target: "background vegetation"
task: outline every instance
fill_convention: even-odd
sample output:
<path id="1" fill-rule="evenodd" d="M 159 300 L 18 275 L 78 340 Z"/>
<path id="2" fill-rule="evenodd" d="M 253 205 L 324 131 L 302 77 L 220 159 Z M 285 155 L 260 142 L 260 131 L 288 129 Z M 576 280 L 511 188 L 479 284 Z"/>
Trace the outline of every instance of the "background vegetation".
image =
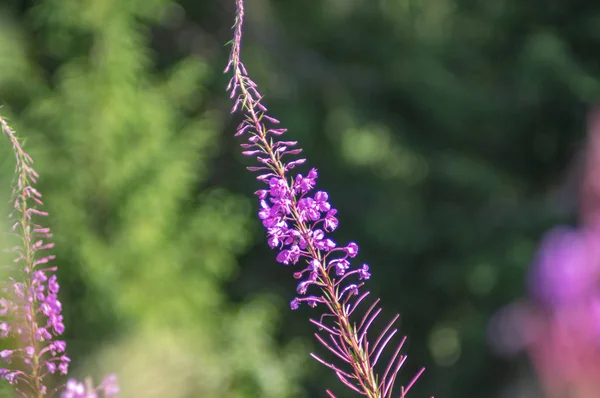
<path id="1" fill-rule="evenodd" d="M 407 376 L 421 364 L 429 368 L 413 397 L 519 397 L 516 387 L 529 378 L 524 358 L 501 359 L 491 355 L 485 332 L 491 315 L 523 293 L 523 279 L 539 235 L 552 224 L 572 218 L 576 195 L 576 152 L 584 132 L 585 112 L 599 95 L 600 6 L 590 2 L 548 1 L 543 6 L 516 0 L 484 1 L 444 0 L 254 0 L 248 3 L 243 57 L 274 115 L 284 122 L 322 175 L 320 184 L 328 190 L 340 216 L 339 240 L 357 240 L 374 273 L 370 286 L 382 298 L 386 312 L 400 311 L 402 332 L 409 335 Z M 277 265 L 265 244 L 252 193 L 257 187 L 231 133 L 238 120 L 230 116 L 223 74 L 233 15 L 233 1 L 105 0 L 5 0 L 0 2 L 0 109 L 22 136 L 37 163 L 55 237 L 69 346 L 78 373 L 119 372 L 125 397 L 321 397 L 326 386 L 342 391 L 334 376 L 308 359 L 308 351 L 315 348 L 307 308 L 294 313 L 287 309 L 295 287 L 289 270 Z M 0 145 L 0 181 L 7 188 L 13 164 L 5 145 Z"/>

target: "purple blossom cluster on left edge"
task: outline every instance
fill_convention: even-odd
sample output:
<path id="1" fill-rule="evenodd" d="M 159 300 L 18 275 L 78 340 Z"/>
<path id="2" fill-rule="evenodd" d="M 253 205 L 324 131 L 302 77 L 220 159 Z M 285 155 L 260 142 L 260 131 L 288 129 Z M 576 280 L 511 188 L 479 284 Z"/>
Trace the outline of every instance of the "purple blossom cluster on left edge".
<path id="1" fill-rule="evenodd" d="M 44 241 L 52 237 L 49 229 L 34 222 L 34 217 L 48 216 L 37 207 L 42 205 L 41 195 L 33 186 L 39 176 L 31 166 L 33 161 L 29 155 L 25 153 L 15 135 L 4 120 L 0 118 L 1 127 L 11 142 L 16 158 L 15 178 L 11 203 L 14 205 L 9 218 L 13 221 L 12 232 L 21 242 L 8 251 L 16 255 L 13 265 L 8 268 L 11 277 L 2 287 L 2 298 L 0 298 L 0 338 L 14 337 L 19 344 L 18 348 L 0 351 L 0 357 L 7 365 L 17 359 L 24 364 L 24 368 L 12 368 L 8 367 L 0 369 L 0 376 L 16 386 L 17 391 L 22 393 L 29 391 L 37 396 L 47 394 L 47 388 L 43 380 L 49 374 L 57 372 L 67 374 L 70 359 L 65 355 L 66 343 L 57 339 L 64 331 L 61 303 L 58 299 L 59 286 L 55 273 L 58 267 L 49 265 L 55 256 L 42 253 L 55 245 Z"/>
<path id="2" fill-rule="evenodd" d="M 9 216 L 13 223 L 11 234 L 21 242 L 7 251 L 16 255 L 13 264 L 5 268 L 10 277 L 0 285 L 0 338 L 13 338 L 18 347 L 0 351 L 0 358 L 7 366 L 0 369 L 0 377 L 8 381 L 21 397 L 35 397 L 52 396 L 62 390 L 61 398 L 97 398 L 101 392 L 105 398 L 116 397 L 119 392 L 116 375 L 108 375 L 99 386 L 93 387 L 91 379 L 87 379 L 85 384 L 73 379 L 49 391 L 46 376 L 59 372 L 62 376 L 68 373 L 70 360 L 66 353 L 66 342 L 57 338 L 66 330 L 63 323 L 62 304 L 58 299 L 59 287 L 56 274 L 57 267 L 48 265 L 56 256 L 42 254 L 46 250 L 52 249 L 55 245 L 44 241 L 52 237 L 50 229 L 37 224 L 33 218 L 49 215 L 37 208 L 43 205 L 41 200 L 42 196 L 33 186 L 37 181 L 38 175 L 32 167 L 33 160 L 22 148 L 19 141 L 4 119 L 0 117 L 0 130 L 8 137 L 16 158 L 16 166 L 11 201 L 13 208 Z"/>

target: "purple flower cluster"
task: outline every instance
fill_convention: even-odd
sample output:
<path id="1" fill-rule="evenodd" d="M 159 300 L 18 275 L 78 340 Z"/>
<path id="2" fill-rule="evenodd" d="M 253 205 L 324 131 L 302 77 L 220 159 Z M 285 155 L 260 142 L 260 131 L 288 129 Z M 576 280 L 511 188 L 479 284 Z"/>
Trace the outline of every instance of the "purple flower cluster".
<path id="1" fill-rule="evenodd" d="M 369 267 L 365 263 L 360 269 L 350 270 L 350 258 L 354 258 L 358 252 L 358 245 L 352 241 L 346 247 L 338 247 L 336 243 L 325 234 L 336 229 L 338 225 L 336 215 L 337 211 L 333 209 L 328 201 L 328 193 L 319 190 L 313 196 L 309 195 L 315 186 L 318 175 L 317 169 L 312 168 L 306 176 L 300 174 L 288 185 L 287 180 L 273 173 L 262 174 L 259 178 L 269 185 L 269 189 L 263 189 L 256 192 L 260 202 L 260 210 L 258 215 L 267 231 L 269 247 L 279 250 L 275 260 L 285 265 L 304 263 L 306 268 L 294 274 L 295 279 L 307 278 L 298 283 L 297 294 L 305 296 L 311 284 L 322 288 L 326 287 L 326 280 L 333 270 L 339 278 L 334 284 L 336 288 L 350 275 L 357 274 L 360 281 L 370 278 Z M 297 309 L 302 301 L 313 307 L 324 300 L 317 296 L 295 297 L 291 303 L 291 309 Z M 358 295 L 358 285 L 352 284 L 336 290 L 336 301 L 343 301 L 342 296 Z M 273 145 L 279 148 L 295 145 L 295 142 L 280 142 Z M 280 154 L 289 154 L 289 151 L 283 150 Z M 286 164 L 289 170 L 290 161 Z"/>
<path id="2" fill-rule="evenodd" d="M 4 119 L 0 118 L 0 128 L 10 141 L 16 158 L 15 178 L 11 200 L 13 207 L 9 217 L 12 221 L 12 235 L 21 242 L 7 251 L 15 255 L 13 264 L 5 268 L 11 276 L 0 287 L 2 294 L 0 298 L 0 339 L 12 338 L 17 344 L 17 348 L 0 350 L 0 358 L 7 366 L 0 369 L 0 377 L 8 381 L 19 395 L 25 397 L 41 397 L 59 391 L 63 385 L 49 392 L 46 380 L 47 375 L 58 373 L 67 375 L 70 361 L 66 353 L 66 342 L 57 338 L 65 331 L 62 314 L 62 305 L 58 298 L 59 286 L 56 275 L 57 267 L 49 264 L 55 257 L 44 252 L 53 248 L 54 244 L 45 241 L 53 236 L 49 228 L 38 225 L 34 218 L 48 215 L 37 208 L 43 205 L 41 200 L 42 196 L 33 186 L 37 181 L 38 175 L 32 167 L 33 160 L 22 148 L 16 136 Z M 107 377 L 99 387 L 95 389 L 88 387 L 82 390 L 82 384 L 71 379 L 67 384 L 62 398 L 78 397 L 95 398 L 101 390 L 105 397 L 115 397 L 118 392 L 115 375 Z"/>
<path id="3" fill-rule="evenodd" d="M 57 267 L 48 265 L 55 257 L 43 253 L 53 247 L 53 243 L 44 242 L 52 236 L 49 229 L 34 222 L 34 216 L 47 216 L 46 212 L 40 211 L 37 207 L 42 205 L 41 195 L 33 186 L 39 176 L 31 166 L 33 161 L 29 155 L 23 151 L 18 140 L 4 120 L 0 119 L 2 129 L 11 142 L 16 158 L 15 182 L 12 197 L 13 208 L 9 217 L 13 221 L 12 232 L 21 242 L 9 251 L 15 254 L 14 264 L 8 270 L 13 274 L 7 283 L 2 286 L 2 298 L 0 298 L 0 338 L 14 337 L 20 343 L 19 348 L 0 351 L 0 357 L 7 365 L 16 360 L 25 365 L 21 369 L 5 368 L 0 369 L 0 376 L 18 387 L 19 391 L 28 391 L 38 394 L 47 394 L 43 379 L 49 374 L 56 373 L 67 374 L 70 359 L 65 355 L 66 343 L 56 338 L 64 332 L 63 318 L 61 314 L 62 306 L 58 298 L 59 285 L 55 274 Z"/>
<path id="4" fill-rule="evenodd" d="M 292 177 L 292 170 L 306 163 L 306 159 L 295 157 L 302 152 L 295 141 L 280 139 L 287 129 L 277 127 L 279 121 L 266 114 L 267 108 L 261 103 L 262 97 L 240 59 L 240 52 L 244 11 L 243 0 L 236 0 L 237 11 L 230 59 L 225 71 L 234 70 L 227 88 L 235 102 L 232 111 L 242 110 L 245 119 L 239 124 L 235 136 L 247 136 L 247 142 L 242 144 L 243 155 L 254 158 L 260 165 L 247 168 L 260 174 L 256 178 L 267 186 L 256 192 L 260 206 L 258 216 L 266 229 L 269 247 L 277 251 L 276 260 L 285 266 L 299 266 L 293 277 L 300 280 L 296 290 L 298 295 L 289 304 L 294 311 L 304 302 L 313 308 L 320 304 L 324 310 L 319 321 L 311 320 L 324 334 L 315 333 L 316 338 L 338 359 L 344 363 L 343 368 L 310 354 L 318 361 L 334 371 L 342 383 L 354 391 L 371 398 L 391 398 L 396 377 L 407 357 L 400 354 L 404 339 L 398 345 L 382 375 L 374 369 L 383 351 L 398 330 L 392 327 L 398 316 L 393 318 L 373 342 L 368 332 L 374 321 L 381 312 L 377 300 L 368 308 L 358 323 L 351 320 L 351 316 L 370 292 L 359 293 L 359 289 L 370 276 L 369 266 L 352 267 L 351 260 L 358 255 L 358 245 L 353 242 L 340 246 L 328 235 L 338 227 L 337 210 L 331 207 L 327 192 L 315 189 L 318 176 L 317 169 L 310 169 L 306 175 L 299 173 Z M 400 387 L 400 397 L 405 395 L 423 371 L 423 369 L 404 387 Z M 330 397 L 335 396 L 328 391 Z"/>

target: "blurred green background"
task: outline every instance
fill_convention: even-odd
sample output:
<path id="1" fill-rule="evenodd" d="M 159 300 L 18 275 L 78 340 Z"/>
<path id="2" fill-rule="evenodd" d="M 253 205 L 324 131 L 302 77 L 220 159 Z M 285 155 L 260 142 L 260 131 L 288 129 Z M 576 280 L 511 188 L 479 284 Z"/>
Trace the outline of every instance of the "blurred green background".
<path id="1" fill-rule="evenodd" d="M 248 0 L 243 55 L 247 68 L 261 88 L 273 116 L 281 119 L 321 174 L 320 187 L 328 190 L 341 218 L 337 241 L 356 240 L 362 247 L 360 259 L 372 264 L 372 294 L 381 296 L 388 317 L 399 311 L 401 332 L 408 335 L 405 380 L 421 365 L 429 368 L 411 396 L 448 398 L 529 397 L 520 386 L 531 379 L 525 357 L 502 359 L 491 354 L 485 333 L 490 318 L 497 310 L 523 294 L 525 273 L 539 235 L 552 224 L 572 217 L 576 196 L 577 167 L 573 160 L 584 135 L 586 111 L 600 94 L 600 5 L 593 2 L 490 0 Z M 224 69 L 234 12 L 234 0 L 2 0 L 0 10 L 0 111 L 23 137 L 36 162 L 55 240 L 73 375 L 119 373 L 124 397 L 323 397 L 328 387 L 341 397 L 350 396 L 332 374 L 308 358 L 309 351 L 324 352 L 314 342 L 307 318 L 319 314 L 309 309 L 288 310 L 295 286 L 290 270 L 277 264 L 266 245 L 253 193 L 258 187 L 232 135 L 239 116 L 230 116 Z M 0 183 L 7 189 L 14 161 L 5 142 L 0 147 Z"/>

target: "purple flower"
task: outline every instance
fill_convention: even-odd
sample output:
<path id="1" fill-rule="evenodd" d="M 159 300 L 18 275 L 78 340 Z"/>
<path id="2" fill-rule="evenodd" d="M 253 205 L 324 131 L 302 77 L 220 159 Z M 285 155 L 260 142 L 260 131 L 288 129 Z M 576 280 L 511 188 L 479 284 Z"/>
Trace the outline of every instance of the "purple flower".
<path id="1" fill-rule="evenodd" d="M 369 271 L 369 267 L 367 264 L 363 264 L 361 268 L 359 270 L 359 280 L 369 280 L 371 275 Z"/>
<path id="2" fill-rule="evenodd" d="M 118 383 L 117 376 L 113 374 L 110 374 L 105 377 L 99 387 L 99 389 L 103 390 L 106 398 L 112 397 L 116 397 L 120 392 L 120 388 Z"/>
<path id="3" fill-rule="evenodd" d="M 315 221 L 319 220 L 320 216 L 320 212 L 318 208 L 317 203 L 313 198 L 307 197 L 306 198 L 300 199 L 298 203 L 297 207 L 299 214 L 299 219 L 301 222 L 310 221 Z"/>
<path id="4" fill-rule="evenodd" d="M 354 258 L 358 253 L 358 245 L 354 242 L 350 242 L 344 249 L 344 250 L 349 257 Z"/>
<path id="5" fill-rule="evenodd" d="M 300 257 L 301 253 L 298 245 L 293 245 L 289 249 L 285 249 L 280 252 L 276 257 L 277 261 L 285 265 L 293 264 L 297 263 Z"/>
<path id="6" fill-rule="evenodd" d="M 331 207 L 329 203 L 327 202 L 328 198 L 328 194 L 326 192 L 322 191 L 318 191 L 315 195 L 315 204 L 320 212 L 325 212 L 329 211 Z"/>
<path id="7" fill-rule="evenodd" d="M 294 298 L 290 303 L 290 308 L 293 310 L 297 310 L 299 308 L 300 302 L 298 298 Z"/>
<path id="8" fill-rule="evenodd" d="M 318 177 L 318 171 L 314 168 L 311 169 L 306 177 L 303 177 L 302 174 L 298 174 L 294 186 L 294 191 L 301 194 L 305 194 L 312 190 L 316 184 L 316 180 Z"/>
<path id="9" fill-rule="evenodd" d="M 298 285 L 297 289 L 297 293 L 302 295 L 306 294 L 308 287 L 312 282 L 313 281 L 307 280 L 306 281 L 300 282 Z"/>
<path id="10" fill-rule="evenodd" d="M 341 258 L 339 259 L 335 259 L 331 261 L 330 261 L 329 265 L 330 267 L 334 267 L 336 271 L 336 275 L 341 276 L 345 274 L 346 272 L 350 267 L 350 262 L 345 258 Z"/>
<path id="11" fill-rule="evenodd" d="M 70 379 L 66 385 L 65 391 L 61 394 L 61 398 L 87 398 L 86 388 L 85 384 L 74 379 Z"/>
<path id="12" fill-rule="evenodd" d="M 324 229 L 329 232 L 331 232 L 337 229 L 339 223 L 336 217 L 337 212 L 336 208 L 328 211 L 323 221 L 324 221 Z"/>
<path id="13" fill-rule="evenodd" d="M 4 350 L 0 351 L 0 358 L 6 362 L 9 363 L 10 361 L 10 357 L 12 356 L 13 352 L 13 350 Z"/>

